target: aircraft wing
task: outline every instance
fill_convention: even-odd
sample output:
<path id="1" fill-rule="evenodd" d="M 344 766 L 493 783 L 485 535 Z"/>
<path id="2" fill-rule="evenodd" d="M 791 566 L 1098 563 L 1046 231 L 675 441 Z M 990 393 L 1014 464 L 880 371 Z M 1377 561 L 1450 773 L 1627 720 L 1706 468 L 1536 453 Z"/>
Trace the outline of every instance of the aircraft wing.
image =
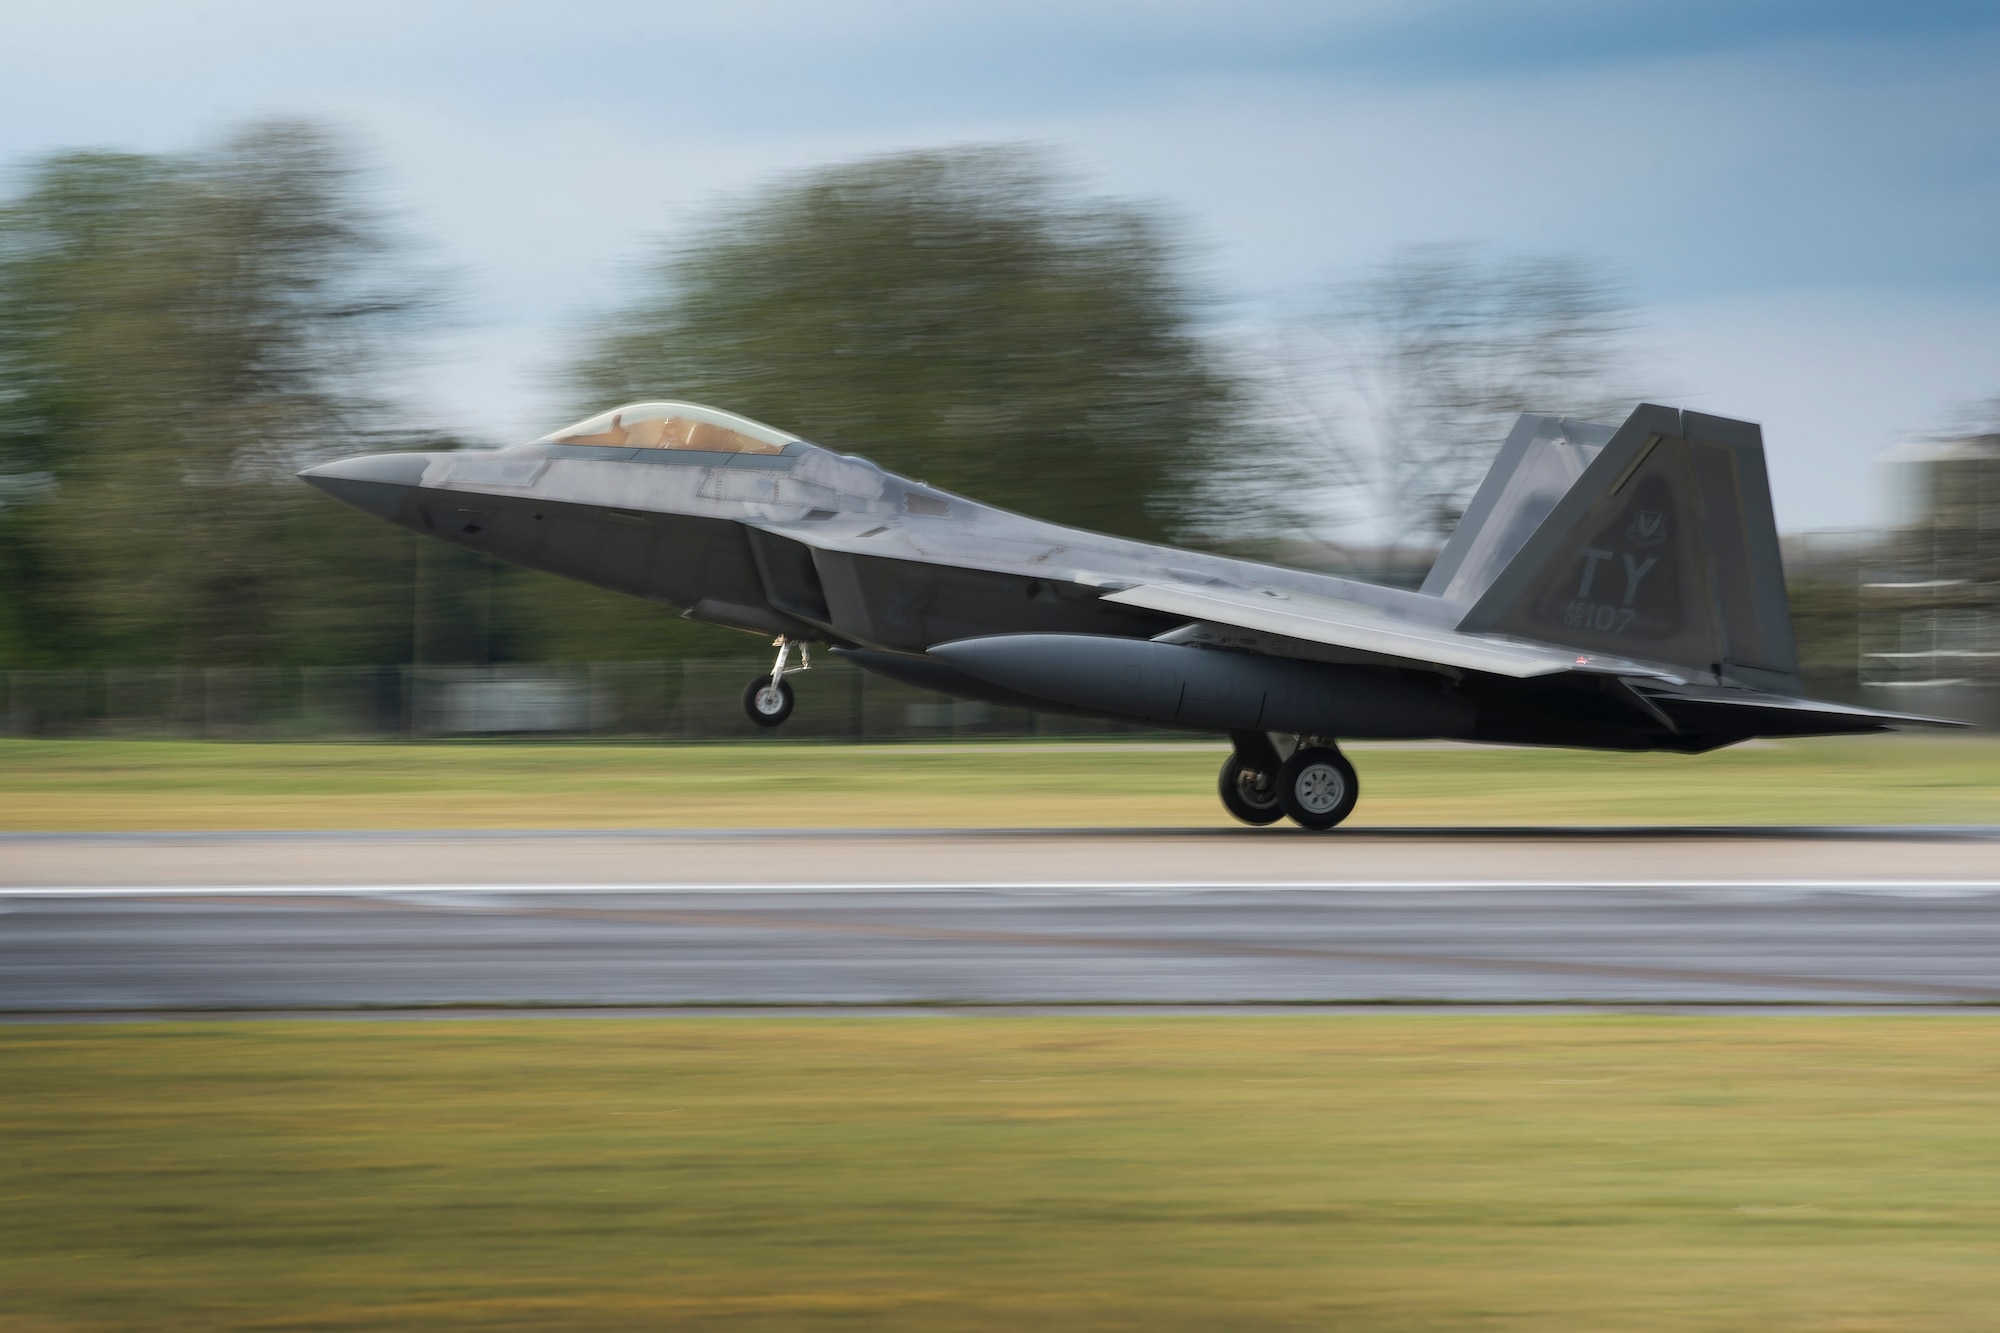
<path id="1" fill-rule="evenodd" d="M 1199 621 L 1428 664 L 1524 678 L 1574 671 L 1679 680 L 1657 666 L 1615 657 L 1420 624 L 1387 616 L 1369 607 L 1287 591 L 1158 584 L 1146 584 L 1106 594 L 1103 600 L 1150 609 Z"/>

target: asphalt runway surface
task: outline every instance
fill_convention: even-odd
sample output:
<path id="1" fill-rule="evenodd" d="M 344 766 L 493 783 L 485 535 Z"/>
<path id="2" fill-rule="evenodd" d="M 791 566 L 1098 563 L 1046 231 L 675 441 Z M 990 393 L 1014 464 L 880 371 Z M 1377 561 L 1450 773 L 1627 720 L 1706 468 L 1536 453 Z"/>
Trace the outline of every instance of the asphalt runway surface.
<path id="1" fill-rule="evenodd" d="M 11 835 L 0 837 L 0 1009 L 21 1018 L 82 1013 L 426 1011 L 431 1007 L 596 1011 L 655 1007 L 1202 1006 L 1343 1004 L 2000 1006 L 2000 829 L 1364 829 L 1330 836 L 1277 830 L 645 831 L 491 833 Z"/>

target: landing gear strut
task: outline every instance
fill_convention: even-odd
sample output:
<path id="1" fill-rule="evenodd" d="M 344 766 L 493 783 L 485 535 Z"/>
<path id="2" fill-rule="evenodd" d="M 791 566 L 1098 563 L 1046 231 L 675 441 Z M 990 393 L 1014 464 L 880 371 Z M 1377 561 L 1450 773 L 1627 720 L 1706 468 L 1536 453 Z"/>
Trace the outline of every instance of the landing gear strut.
<path id="1" fill-rule="evenodd" d="M 795 705 L 794 691 L 784 678 L 788 673 L 788 661 L 793 645 L 787 636 L 780 636 L 773 641 L 778 650 L 774 666 L 770 674 L 753 679 L 745 688 L 742 698 L 745 713 L 751 722 L 761 727 L 773 728 L 783 723 L 791 714 Z M 794 672 L 810 669 L 809 645 L 798 643 L 799 666 L 789 669 Z"/>
<path id="2" fill-rule="evenodd" d="M 1233 752 L 1219 775 L 1219 791 L 1223 805 L 1233 817 L 1247 824 L 1263 826 L 1287 817 L 1305 829 L 1326 830 L 1336 826 L 1350 814 L 1359 796 L 1358 781 L 1353 767 L 1330 740 L 1316 737 L 1276 737 L 1262 733 L 1232 733 Z"/>

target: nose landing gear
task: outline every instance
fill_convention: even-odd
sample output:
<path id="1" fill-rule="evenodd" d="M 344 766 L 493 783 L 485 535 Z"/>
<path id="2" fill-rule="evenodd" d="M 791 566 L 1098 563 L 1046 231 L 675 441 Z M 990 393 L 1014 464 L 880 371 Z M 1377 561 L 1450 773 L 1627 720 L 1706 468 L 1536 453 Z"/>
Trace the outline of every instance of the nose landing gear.
<path id="1" fill-rule="evenodd" d="M 788 661 L 793 644 L 785 635 L 773 641 L 778 650 L 774 666 L 770 674 L 753 679 L 745 688 L 742 699 L 745 714 L 751 722 L 761 727 L 774 728 L 783 723 L 791 714 L 795 705 L 794 690 L 783 678 L 788 674 Z M 802 642 L 797 645 L 800 662 L 791 672 L 810 670 L 809 646 Z"/>
<path id="2" fill-rule="evenodd" d="M 1225 761 L 1219 777 L 1219 791 L 1223 805 L 1233 817 L 1249 825 L 1264 826 L 1286 817 L 1305 829 L 1325 830 L 1336 826 L 1350 814 L 1358 798 L 1358 782 L 1354 769 L 1333 743 L 1319 738 L 1279 738 L 1260 733 L 1232 733 L 1233 754 Z M 1290 749 L 1289 756 L 1281 756 L 1280 743 Z"/>

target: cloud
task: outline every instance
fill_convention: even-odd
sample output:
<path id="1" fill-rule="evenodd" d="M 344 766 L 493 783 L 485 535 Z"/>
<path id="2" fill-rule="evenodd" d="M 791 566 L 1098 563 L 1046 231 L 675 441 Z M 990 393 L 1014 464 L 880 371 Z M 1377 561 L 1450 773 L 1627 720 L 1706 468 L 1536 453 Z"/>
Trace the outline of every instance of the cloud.
<path id="1" fill-rule="evenodd" d="M 1210 285 L 1240 298 L 1236 318 L 1253 323 L 1299 293 L 1417 240 L 1490 239 L 1499 249 L 1584 252 L 1628 272 L 1678 354 L 1672 379 L 1715 410 L 1767 417 L 1775 455 L 1789 419 L 1852 460 L 1949 410 L 1944 398 L 2000 391 L 1971 381 L 2000 360 L 2000 253 L 1989 242 L 2000 198 L 2000 10 L 1933 0 L 1898 5 L 1549 0 L 1515 4 L 1259 1 L 1234 6 L 1130 0 L 973 7 L 932 0 L 748 0 L 735 4 L 411 4 L 377 0 L 85 2 L 11 14 L 0 98 L 0 159 L 86 143 L 176 150 L 252 114 L 307 112 L 350 126 L 381 163 L 390 191 L 462 276 L 464 323 L 422 385 L 440 422 L 502 440 L 534 433 L 568 409 L 552 377 L 591 313 L 619 300 L 635 262 L 716 204 L 776 175 L 867 153 L 975 139 L 1051 143 L 1107 190 L 1161 201 L 1208 247 Z M 1781 512 L 1793 526 L 1863 521 L 1865 485 L 1845 471 L 1808 470 L 1779 486 Z"/>
<path id="2" fill-rule="evenodd" d="M 1682 406 L 1762 422 L 1779 526 L 1788 531 L 1869 527 L 1895 520 L 1894 497 L 1885 487 L 1881 456 L 1900 438 L 1946 428 L 1961 405 L 2000 392 L 2000 304 L 1988 294 L 1849 288 L 1729 297 L 1665 307 L 1656 316 L 1660 340 L 1675 352 L 1664 368 L 1684 389 L 1676 399 Z"/>

